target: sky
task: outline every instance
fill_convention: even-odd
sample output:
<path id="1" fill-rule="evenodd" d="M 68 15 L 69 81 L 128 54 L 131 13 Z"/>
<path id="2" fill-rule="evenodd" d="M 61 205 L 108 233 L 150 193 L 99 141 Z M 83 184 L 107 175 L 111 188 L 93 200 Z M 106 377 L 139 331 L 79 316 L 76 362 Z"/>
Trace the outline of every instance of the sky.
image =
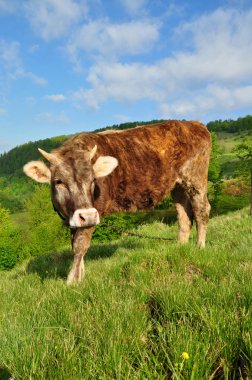
<path id="1" fill-rule="evenodd" d="M 136 121 L 147 121 L 155 119 L 179 119 L 198 120 L 204 123 L 218 119 L 235 119 L 252 113 L 252 0 L 113 0 L 0 0 L 0 154 L 26 142 L 55 136 L 93 130 L 110 125 Z"/>

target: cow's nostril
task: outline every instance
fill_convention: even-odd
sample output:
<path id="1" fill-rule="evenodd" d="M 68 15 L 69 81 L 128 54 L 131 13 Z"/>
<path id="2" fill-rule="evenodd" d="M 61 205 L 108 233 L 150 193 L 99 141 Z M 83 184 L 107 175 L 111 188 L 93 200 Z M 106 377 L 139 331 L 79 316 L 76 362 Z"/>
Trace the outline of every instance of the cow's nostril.
<path id="1" fill-rule="evenodd" d="M 97 210 L 93 208 L 89 208 L 89 209 L 76 209 L 73 215 L 71 219 L 70 217 L 70 226 L 75 227 L 89 227 L 94 226 L 100 223 L 100 221 L 99 214 Z"/>
<path id="2" fill-rule="evenodd" d="M 86 221 L 84 217 L 80 214 L 79 217 L 81 220 L 85 222 Z"/>

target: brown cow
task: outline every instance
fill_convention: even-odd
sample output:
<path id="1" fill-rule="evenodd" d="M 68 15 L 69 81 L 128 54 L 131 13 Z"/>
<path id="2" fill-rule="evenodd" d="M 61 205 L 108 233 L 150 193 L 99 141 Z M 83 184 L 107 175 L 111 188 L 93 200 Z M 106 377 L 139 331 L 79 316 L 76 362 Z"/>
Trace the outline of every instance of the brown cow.
<path id="1" fill-rule="evenodd" d="M 152 125 L 142 126 L 132 129 L 120 131 L 112 131 L 97 133 L 82 133 L 75 136 L 51 153 L 38 149 L 50 165 L 50 169 L 42 161 L 34 161 L 27 163 L 24 167 L 24 172 L 38 182 L 51 184 L 51 194 L 54 207 L 67 222 L 72 229 L 72 243 L 74 259 L 72 268 L 68 276 L 68 283 L 75 283 L 80 281 L 84 274 L 84 266 L 83 257 L 89 247 L 93 231 L 103 215 L 118 211 L 135 211 L 153 207 L 171 192 L 177 210 L 179 226 L 178 242 L 184 243 L 188 241 L 193 219 L 195 217 L 197 228 L 197 245 L 204 248 L 210 208 L 207 197 L 207 179 L 211 142 L 210 135 L 206 127 L 198 122 L 174 121 L 170 121 Z"/>

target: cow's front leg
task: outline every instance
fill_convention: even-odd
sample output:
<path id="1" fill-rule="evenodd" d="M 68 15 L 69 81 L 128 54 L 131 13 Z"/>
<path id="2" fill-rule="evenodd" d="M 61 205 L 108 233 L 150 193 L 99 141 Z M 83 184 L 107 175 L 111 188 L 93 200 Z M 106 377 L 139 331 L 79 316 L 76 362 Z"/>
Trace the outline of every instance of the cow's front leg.
<path id="1" fill-rule="evenodd" d="M 74 258 L 73 259 L 73 264 L 68 276 L 67 280 L 67 284 L 72 284 L 80 282 L 84 276 L 84 271 L 85 271 L 83 258 L 88 249 L 90 245 L 91 240 L 93 231 L 94 231 L 95 227 L 85 229 L 79 228 L 73 231 L 72 232 L 72 250 Z"/>

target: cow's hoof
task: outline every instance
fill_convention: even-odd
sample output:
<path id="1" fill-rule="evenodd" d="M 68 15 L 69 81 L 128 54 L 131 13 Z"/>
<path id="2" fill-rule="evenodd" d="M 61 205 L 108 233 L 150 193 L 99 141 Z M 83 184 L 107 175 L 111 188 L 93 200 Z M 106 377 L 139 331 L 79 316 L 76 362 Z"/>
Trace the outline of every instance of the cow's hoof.
<path id="1" fill-rule="evenodd" d="M 73 274 L 70 272 L 67 279 L 67 285 L 75 285 L 79 284 L 82 280 L 84 276 Z"/>
<path id="2" fill-rule="evenodd" d="M 85 275 L 85 268 L 83 260 L 82 261 L 78 267 L 73 267 L 70 271 L 67 278 L 67 285 L 76 285 L 80 283 L 84 277 Z"/>
<path id="3" fill-rule="evenodd" d="M 204 249 L 205 247 L 205 242 L 199 242 L 198 241 L 197 246 L 199 249 Z"/>
<path id="4" fill-rule="evenodd" d="M 67 278 L 67 282 L 66 282 L 68 286 L 78 285 L 81 281 L 80 279 L 72 278 Z"/>

